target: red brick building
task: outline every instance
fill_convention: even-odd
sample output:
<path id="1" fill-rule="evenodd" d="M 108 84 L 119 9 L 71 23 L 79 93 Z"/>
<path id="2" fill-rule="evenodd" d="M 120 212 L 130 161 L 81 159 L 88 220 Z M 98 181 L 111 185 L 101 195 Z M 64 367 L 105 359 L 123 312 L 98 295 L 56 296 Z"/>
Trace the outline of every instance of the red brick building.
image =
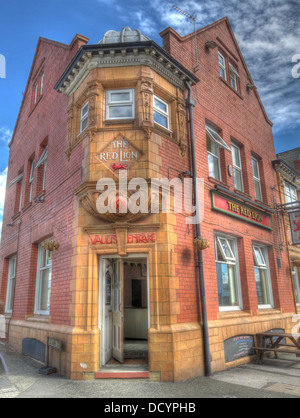
<path id="1" fill-rule="evenodd" d="M 271 125 L 226 17 L 197 32 L 197 53 L 193 34 L 181 38 L 171 27 L 162 33 L 164 49 L 138 32 L 125 28 L 120 32 L 109 31 L 98 45 L 86 45 L 87 39 L 79 36 L 68 46 L 40 39 L 10 149 L 7 195 L 4 214 L 0 264 L 0 299 L 5 305 L 8 343 L 26 354 L 37 352 L 42 360 L 48 336 L 63 341 L 62 374 L 75 379 L 96 376 L 105 378 L 111 361 L 123 362 L 141 356 L 152 378 L 167 381 L 181 380 L 203 374 L 211 368 L 213 372 L 250 361 L 256 333 L 273 329 L 291 330 L 296 309 L 287 249 L 279 247 L 278 225 L 273 200 L 279 200 L 276 175 L 271 162 L 276 159 Z M 204 181 L 203 203 L 205 208 L 200 230 L 187 223 L 187 213 L 115 213 L 100 213 L 96 204 L 101 193 L 97 188 L 97 180 L 109 177 L 119 185 L 120 173 L 126 169 L 129 181 L 140 177 L 150 184 L 152 178 L 182 179 L 191 175 Z M 117 199 L 118 209 L 130 200 L 130 193 Z M 51 363 L 58 366 L 58 357 L 54 352 Z M 199 256 L 196 245 L 203 249 Z"/>

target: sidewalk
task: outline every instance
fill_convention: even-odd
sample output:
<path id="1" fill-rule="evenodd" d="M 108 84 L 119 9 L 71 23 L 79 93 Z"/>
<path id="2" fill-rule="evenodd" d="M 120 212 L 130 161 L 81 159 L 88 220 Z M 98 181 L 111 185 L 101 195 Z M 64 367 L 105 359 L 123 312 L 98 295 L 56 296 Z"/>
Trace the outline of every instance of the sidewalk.
<path id="1" fill-rule="evenodd" d="M 287 360 L 283 362 L 279 361 L 280 366 L 275 368 L 273 360 L 267 360 L 265 366 L 259 366 L 255 364 L 245 366 L 215 375 L 212 379 L 202 377 L 178 383 L 159 383 L 146 380 L 136 380 L 132 381 L 120 380 L 71 381 L 55 375 L 49 376 L 38 375 L 38 371 L 41 365 L 30 359 L 10 351 L 7 347 L 0 343 L 0 354 L 3 358 L 7 369 L 7 375 L 0 359 L 0 398 L 130 398 L 135 399 L 146 398 L 150 399 L 161 398 L 175 399 L 186 398 L 192 399 L 207 398 L 292 398 L 300 395 L 298 391 L 300 387 L 300 360 L 293 361 Z M 289 384 L 295 391 L 287 390 Z"/>

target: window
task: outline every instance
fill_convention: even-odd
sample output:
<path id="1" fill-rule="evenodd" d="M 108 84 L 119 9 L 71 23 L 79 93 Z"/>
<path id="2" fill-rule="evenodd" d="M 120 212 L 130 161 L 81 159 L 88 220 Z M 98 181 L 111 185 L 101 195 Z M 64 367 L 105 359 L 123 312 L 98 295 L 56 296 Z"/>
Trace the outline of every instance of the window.
<path id="1" fill-rule="evenodd" d="M 299 279 L 298 270 L 296 266 L 293 266 L 292 268 L 292 272 L 294 288 L 296 304 L 299 306 L 300 306 L 300 283 Z"/>
<path id="2" fill-rule="evenodd" d="M 229 62 L 230 76 L 230 81 L 231 87 L 233 87 L 237 92 L 238 90 L 238 81 L 239 75 L 236 68 L 230 63 Z"/>
<path id="3" fill-rule="evenodd" d="M 153 100 L 153 101 L 154 122 L 164 127 L 164 128 L 169 129 L 169 106 L 167 103 L 155 96 L 154 95 Z"/>
<path id="4" fill-rule="evenodd" d="M 44 249 L 44 244 L 41 244 L 39 247 L 37 279 L 36 296 L 35 311 L 37 314 L 48 315 L 50 310 L 51 283 L 52 269 L 52 252 Z"/>
<path id="5" fill-rule="evenodd" d="M 261 181 L 260 176 L 259 163 L 257 159 L 253 157 L 252 158 L 252 164 L 254 181 L 255 189 L 255 195 L 257 200 L 262 201 L 262 196 Z"/>
<path id="6" fill-rule="evenodd" d="M 81 112 L 80 130 L 80 134 L 81 133 L 88 127 L 89 115 L 89 103 L 87 103 L 82 107 Z"/>
<path id="7" fill-rule="evenodd" d="M 35 163 L 34 159 L 31 163 L 31 168 L 29 181 L 30 187 L 29 203 L 30 202 L 32 202 L 33 194 L 33 190 L 34 174 Z"/>
<path id="8" fill-rule="evenodd" d="M 131 119 L 133 119 L 135 111 L 134 106 L 134 89 L 128 90 L 115 90 L 107 91 L 106 98 L 106 119 L 108 120 Z"/>
<path id="9" fill-rule="evenodd" d="M 43 175 L 42 188 L 43 192 L 45 189 L 46 181 L 47 163 L 48 150 L 48 146 L 46 146 L 42 154 L 40 159 L 36 165 L 36 169 L 38 169 L 43 166 Z"/>
<path id="10" fill-rule="evenodd" d="M 217 271 L 218 293 L 220 310 L 235 310 L 242 309 L 242 300 L 237 253 L 237 243 L 236 239 L 220 236 L 215 236 L 216 261 Z"/>
<path id="11" fill-rule="evenodd" d="M 258 302 L 259 308 L 269 308 L 273 306 L 273 301 L 272 288 L 270 276 L 270 272 L 268 262 L 267 248 L 256 245 L 253 246 L 254 265 L 256 286 Z"/>
<path id="12" fill-rule="evenodd" d="M 218 57 L 219 61 L 219 65 L 220 75 L 223 79 L 227 80 L 226 69 L 226 62 L 224 57 L 219 51 Z"/>
<path id="13" fill-rule="evenodd" d="M 9 259 L 8 274 L 7 292 L 5 312 L 8 313 L 12 313 L 13 308 L 14 296 L 15 283 L 16 273 L 17 256 L 14 256 Z"/>
<path id="14" fill-rule="evenodd" d="M 220 151 L 220 147 L 227 150 L 231 152 L 231 149 L 227 145 L 223 139 L 216 130 L 209 126 L 206 126 L 207 142 L 208 159 L 209 167 L 209 176 L 214 178 L 218 180 L 221 180 Z"/>
<path id="15" fill-rule="evenodd" d="M 290 183 L 286 182 L 284 182 L 285 197 L 286 203 L 290 203 L 298 201 L 297 195 L 297 191 L 296 187 L 292 186 Z"/>
<path id="16" fill-rule="evenodd" d="M 232 151 L 233 167 L 234 174 L 235 188 L 240 191 L 244 191 L 243 178 L 242 168 L 240 147 L 239 147 L 233 143 L 231 147 Z"/>
<path id="17" fill-rule="evenodd" d="M 23 177 L 17 184 L 17 198 L 16 202 L 18 202 L 16 208 L 16 212 L 18 212 L 20 213 L 22 209 L 22 202 L 23 196 L 22 191 L 23 181 Z"/>
<path id="18" fill-rule="evenodd" d="M 40 96 L 44 95 L 43 94 L 44 84 L 44 74 L 42 71 L 41 75 L 40 84 Z"/>

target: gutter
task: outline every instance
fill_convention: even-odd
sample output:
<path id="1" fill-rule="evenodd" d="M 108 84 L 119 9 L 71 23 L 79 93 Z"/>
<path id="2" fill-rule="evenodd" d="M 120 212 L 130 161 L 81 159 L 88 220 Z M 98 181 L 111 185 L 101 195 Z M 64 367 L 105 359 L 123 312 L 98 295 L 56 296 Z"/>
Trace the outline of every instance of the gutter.
<path id="1" fill-rule="evenodd" d="M 206 377 L 212 377 L 211 362 L 211 356 L 209 338 L 207 310 L 206 295 L 204 275 L 204 268 L 203 255 L 202 251 L 198 251 L 199 265 L 199 279 L 201 303 L 202 311 L 203 329 L 204 351 L 205 363 Z M 191 86 L 187 81 L 186 85 L 189 91 L 189 95 L 187 103 L 189 109 L 190 121 L 191 149 L 192 151 L 192 166 L 196 208 L 199 209 L 198 177 L 197 179 L 197 165 L 195 143 L 194 116 L 194 107 L 196 106 L 196 102 L 193 98 L 193 91 Z M 196 210 L 197 214 L 197 223 L 196 227 L 197 231 L 197 236 L 201 236 L 201 230 L 200 217 L 199 210 Z"/>

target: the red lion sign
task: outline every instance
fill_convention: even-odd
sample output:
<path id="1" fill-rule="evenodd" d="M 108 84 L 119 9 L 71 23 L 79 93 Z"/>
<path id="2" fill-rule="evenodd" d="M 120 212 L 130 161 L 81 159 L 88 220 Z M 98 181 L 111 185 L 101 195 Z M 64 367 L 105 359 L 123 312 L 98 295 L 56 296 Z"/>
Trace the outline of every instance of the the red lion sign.
<path id="1" fill-rule="evenodd" d="M 300 231 L 300 217 L 297 222 L 295 220 L 294 223 L 297 227 L 298 228 L 293 231 L 295 232 Z"/>

